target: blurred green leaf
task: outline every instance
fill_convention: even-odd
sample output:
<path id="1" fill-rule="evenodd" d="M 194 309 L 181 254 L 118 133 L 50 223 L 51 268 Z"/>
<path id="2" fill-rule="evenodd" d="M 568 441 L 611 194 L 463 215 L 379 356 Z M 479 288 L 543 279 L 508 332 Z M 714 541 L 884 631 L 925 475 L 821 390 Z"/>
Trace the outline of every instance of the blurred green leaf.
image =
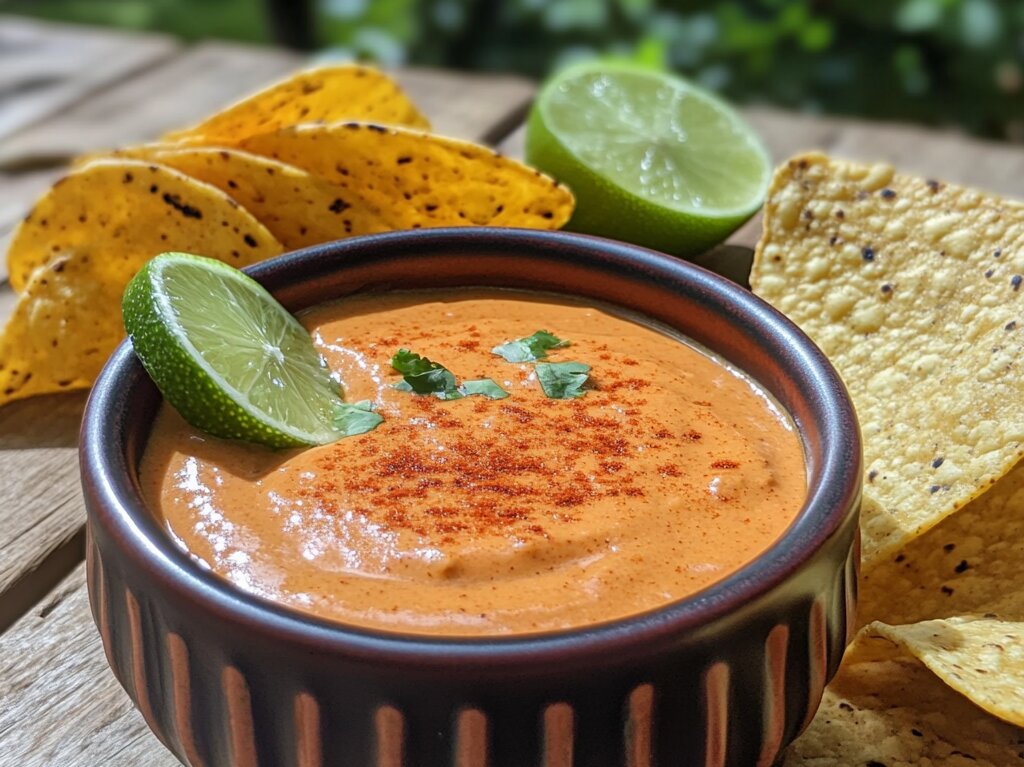
<path id="1" fill-rule="evenodd" d="M 634 63 L 651 69 L 662 70 L 667 69 L 668 55 L 667 45 L 664 40 L 654 37 L 646 37 L 639 42 L 635 49 L 631 58 Z"/>
<path id="2" fill-rule="evenodd" d="M 894 57 L 895 68 L 907 93 L 917 95 L 921 94 L 928 90 L 930 84 L 928 74 L 924 67 L 920 51 L 915 46 L 905 45 L 896 50 Z"/>
<path id="3" fill-rule="evenodd" d="M 964 44 L 973 48 L 982 48 L 992 45 L 998 36 L 1000 29 L 1000 19 L 999 12 L 991 0 L 965 0 L 961 8 L 961 33 Z"/>
<path id="4" fill-rule="evenodd" d="M 801 44 L 805 50 L 812 52 L 824 51 L 831 45 L 833 33 L 833 28 L 831 23 L 825 20 L 816 19 L 808 23 L 805 28 L 800 31 L 799 38 Z"/>
<path id="5" fill-rule="evenodd" d="M 933 28 L 940 22 L 943 12 L 942 5 L 934 0 L 905 0 L 900 5 L 895 18 L 895 25 L 897 29 L 910 33 L 922 32 Z"/>
<path id="6" fill-rule="evenodd" d="M 651 0 L 616 0 L 618 6 L 624 14 L 634 20 L 641 20 L 647 16 L 654 8 L 656 4 Z"/>
<path id="7" fill-rule="evenodd" d="M 609 19 L 607 0 L 549 0 L 543 11 L 544 24 L 553 32 L 562 32 L 572 30 L 598 30 L 606 25 Z"/>

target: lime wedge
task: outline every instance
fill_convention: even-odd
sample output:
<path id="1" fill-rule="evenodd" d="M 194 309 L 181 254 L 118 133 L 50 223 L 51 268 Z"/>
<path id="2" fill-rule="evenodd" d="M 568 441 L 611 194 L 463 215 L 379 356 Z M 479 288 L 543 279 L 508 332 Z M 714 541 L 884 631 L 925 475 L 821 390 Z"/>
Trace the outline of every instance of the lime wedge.
<path id="1" fill-rule="evenodd" d="M 123 320 L 136 354 L 164 396 L 190 424 L 215 436 L 260 443 L 276 448 L 329 443 L 343 435 L 334 427 L 339 409 L 345 407 L 336 384 L 304 327 L 260 285 L 245 274 L 219 261 L 181 253 L 165 253 L 149 261 L 128 285 L 122 301 Z"/>
<path id="2" fill-rule="evenodd" d="M 695 255 L 723 241 L 763 204 L 771 172 L 770 157 L 751 127 L 724 101 L 673 75 L 627 64 L 597 61 L 571 67 L 547 81 L 536 100 L 527 124 L 526 161 L 569 186 L 577 198 L 576 211 L 566 228 L 633 242 L 678 255 Z"/>

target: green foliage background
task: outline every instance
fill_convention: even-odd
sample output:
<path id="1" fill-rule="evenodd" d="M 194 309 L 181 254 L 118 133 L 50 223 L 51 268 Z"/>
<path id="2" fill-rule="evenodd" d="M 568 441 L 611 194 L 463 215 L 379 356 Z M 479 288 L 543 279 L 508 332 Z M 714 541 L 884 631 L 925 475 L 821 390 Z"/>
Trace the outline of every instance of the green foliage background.
<path id="1" fill-rule="evenodd" d="M 571 59 L 596 53 L 618 53 L 665 64 L 742 103 L 758 100 L 810 111 L 958 126 L 981 135 L 1024 141 L 1024 0 L 732 0 L 728 2 L 624 0 L 319 0 L 317 30 L 326 53 L 370 58 L 390 65 L 407 63 L 484 70 L 516 71 L 538 77 Z M 0 12 L 28 13 L 46 17 L 173 32 L 187 39 L 223 37 L 254 41 L 270 40 L 259 0 L 0 0 Z"/>

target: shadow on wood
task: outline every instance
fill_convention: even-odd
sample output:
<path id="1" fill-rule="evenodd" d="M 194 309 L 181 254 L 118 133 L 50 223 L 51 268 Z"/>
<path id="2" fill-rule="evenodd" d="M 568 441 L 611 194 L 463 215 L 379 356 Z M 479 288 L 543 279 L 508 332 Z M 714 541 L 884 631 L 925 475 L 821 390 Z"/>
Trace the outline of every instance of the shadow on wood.
<path id="1" fill-rule="evenodd" d="M 693 263 L 717 273 L 749 289 L 749 279 L 754 253 L 752 248 L 736 245 L 724 244 L 690 259 Z"/>
<path id="2" fill-rule="evenodd" d="M 19 618 L 35 606 L 77 565 L 84 560 L 85 536 L 84 528 L 79 528 L 73 535 L 48 554 L 39 566 L 14 582 L 5 590 L 0 593 L 0 632 L 4 631 Z"/>
<path id="3" fill-rule="evenodd" d="M 75 447 L 78 443 L 78 434 L 87 392 L 71 393 L 36 397 L 11 403 L 0 408 L 0 450 L 17 450 L 39 448 Z"/>

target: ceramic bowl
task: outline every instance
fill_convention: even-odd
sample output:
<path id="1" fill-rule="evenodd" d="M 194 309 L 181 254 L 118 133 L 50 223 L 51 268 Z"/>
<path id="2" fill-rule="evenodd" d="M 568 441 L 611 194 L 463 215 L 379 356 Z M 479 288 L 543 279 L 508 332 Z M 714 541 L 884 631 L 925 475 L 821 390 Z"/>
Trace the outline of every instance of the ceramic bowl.
<path id="1" fill-rule="evenodd" d="M 321 620 L 246 594 L 199 567 L 174 544 L 140 498 L 137 468 L 160 397 L 126 343 L 113 355 L 93 389 L 84 420 L 81 454 L 82 480 L 88 511 L 88 582 L 92 606 L 110 666 L 154 732 L 184 763 L 206 767 L 442 767 L 647 767 L 651 765 L 770 766 L 808 723 L 849 639 L 855 600 L 862 459 L 857 421 L 846 391 L 824 355 L 787 319 L 743 288 L 693 265 L 623 243 L 560 233 L 468 228 L 394 233 L 332 242 L 253 266 L 250 273 L 294 311 L 357 292 L 464 286 L 518 287 L 594 299 L 643 314 L 694 339 L 757 379 L 791 413 L 804 443 L 809 491 L 805 505 L 779 541 L 745 567 L 694 596 L 624 620 L 545 634 L 502 638 L 443 638 L 376 632 Z"/>

